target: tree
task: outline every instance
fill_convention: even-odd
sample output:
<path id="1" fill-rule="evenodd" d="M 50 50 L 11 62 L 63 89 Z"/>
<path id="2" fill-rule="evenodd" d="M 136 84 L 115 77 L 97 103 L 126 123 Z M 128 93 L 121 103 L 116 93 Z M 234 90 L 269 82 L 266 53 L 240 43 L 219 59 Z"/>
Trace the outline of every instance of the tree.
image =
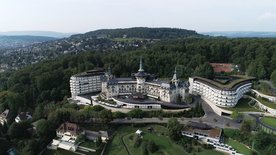
<path id="1" fill-rule="evenodd" d="M 176 118 L 170 118 L 168 122 L 167 126 L 169 130 L 169 137 L 173 140 L 178 141 L 181 137 L 181 131 L 183 127 L 182 126 Z"/>
<path id="2" fill-rule="evenodd" d="M 213 78 L 214 74 L 213 67 L 207 62 L 205 63 L 204 64 L 197 67 L 196 68 L 194 72 L 194 76 L 198 76 L 206 78 L 211 78 L 209 79 Z"/>
<path id="3" fill-rule="evenodd" d="M 274 70 L 271 74 L 270 79 L 274 86 L 275 88 L 276 86 L 276 70 Z"/>
<path id="4" fill-rule="evenodd" d="M 33 116 L 33 120 L 38 120 L 44 117 L 44 109 L 42 104 L 39 104 L 35 109 Z"/>
<path id="5" fill-rule="evenodd" d="M 111 114 L 113 114 L 113 118 L 123 118 L 127 116 L 126 114 L 119 111 L 114 112 Z"/>
<path id="6" fill-rule="evenodd" d="M 236 121 L 241 118 L 241 114 L 236 110 L 234 110 L 231 115 L 231 118 Z"/>
<path id="7" fill-rule="evenodd" d="M 274 145 L 275 147 L 276 140 L 274 137 L 269 134 L 262 132 L 258 132 L 255 137 L 254 140 L 255 138 L 255 143 L 254 143 L 257 150 L 259 150 L 264 151 L 269 149 L 267 148 L 271 145 Z"/>
<path id="8" fill-rule="evenodd" d="M 251 63 L 250 64 L 248 67 L 246 72 L 248 76 L 258 77 L 257 76 L 257 67 L 256 63 L 253 62 Z"/>
<path id="9" fill-rule="evenodd" d="M 144 117 L 144 112 L 140 109 L 134 109 L 129 112 L 128 113 L 129 116 L 133 118 L 140 118 Z"/>
<path id="10" fill-rule="evenodd" d="M 43 136 L 45 136 L 45 138 L 48 134 L 49 130 L 50 130 L 48 121 L 44 119 L 39 120 L 37 121 L 36 130 L 37 134 L 42 137 Z"/>
<path id="11" fill-rule="evenodd" d="M 28 131 L 29 128 L 31 128 L 31 124 L 27 121 L 22 121 L 24 122 L 15 123 L 17 122 L 12 123 L 8 131 L 8 135 L 12 138 L 15 138 L 20 139 L 29 137 L 30 133 Z"/>
<path id="12" fill-rule="evenodd" d="M 245 134 L 249 134 L 251 131 L 251 121 L 247 120 L 244 120 L 241 125 L 240 129 L 241 133 Z"/>
<path id="13" fill-rule="evenodd" d="M 9 149 L 10 145 L 8 141 L 4 138 L 0 137 L 0 147 L 1 145 L 0 149 L 0 153 L 1 155 L 5 155 L 7 150 Z"/>
<path id="14" fill-rule="evenodd" d="M 107 123 L 111 121 L 112 119 L 112 114 L 111 110 L 105 109 L 101 111 L 100 111 L 99 115 L 102 120 L 103 123 Z"/>
<path id="15" fill-rule="evenodd" d="M 95 111 L 99 112 L 100 111 L 104 110 L 105 108 L 99 105 L 96 105 L 92 107 L 92 110 Z"/>

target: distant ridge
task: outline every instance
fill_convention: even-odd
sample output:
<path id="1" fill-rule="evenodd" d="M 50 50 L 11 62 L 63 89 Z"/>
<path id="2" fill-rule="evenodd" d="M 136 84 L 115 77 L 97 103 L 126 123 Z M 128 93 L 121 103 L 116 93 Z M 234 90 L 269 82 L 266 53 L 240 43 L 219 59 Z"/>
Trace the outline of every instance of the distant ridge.
<path id="1" fill-rule="evenodd" d="M 28 46 L 33 44 L 40 43 L 53 40 L 56 40 L 57 38 L 41 36 L 25 36 L 21 35 L 23 36 L 0 36 L 0 49 L 4 49 L 17 48 Z"/>
<path id="2" fill-rule="evenodd" d="M 128 28 L 108 29 L 102 29 L 89 32 L 82 34 L 73 35 L 73 37 L 77 37 L 88 36 L 98 38 L 134 38 L 153 39 L 165 39 L 180 38 L 191 37 L 195 37 L 204 36 L 200 34 L 193 30 L 190 30 L 174 28 L 158 28 L 138 27 L 134 27 L 132 28 Z"/>
<path id="3" fill-rule="evenodd" d="M 7 32 L 0 32 L 0 37 L 1 35 L 10 36 L 40 36 L 47 37 L 60 38 L 64 38 L 69 37 L 73 34 L 75 33 L 64 33 L 49 31 L 9 31 Z"/>
<path id="4" fill-rule="evenodd" d="M 213 32 L 201 32 L 201 34 L 213 36 L 218 37 L 218 36 L 222 36 L 230 38 L 276 38 L 276 32 L 266 32 L 244 31 L 217 31 Z"/>

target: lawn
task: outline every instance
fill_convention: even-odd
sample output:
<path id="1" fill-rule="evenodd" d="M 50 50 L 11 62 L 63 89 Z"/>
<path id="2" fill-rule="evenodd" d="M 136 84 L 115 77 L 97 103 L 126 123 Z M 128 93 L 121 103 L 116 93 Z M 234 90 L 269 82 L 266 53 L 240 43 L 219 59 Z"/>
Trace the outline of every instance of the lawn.
<path id="1" fill-rule="evenodd" d="M 157 146 L 158 144 L 159 149 L 157 152 L 153 153 L 149 153 L 149 155 L 160 155 L 164 154 L 165 155 L 169 154 L 178 155 L 191 155 L 185 151 L 182 146 L 177 144 L 170 140 L 168 136 L 168 130 L 166 127 L 159 125 L 147 125 L 149 126 L 141 127 L 137 127 L 125 126 L 119 127 L 111 143 L 107 146 L 107 151 L 106 149 L 105 155 L 118 155 L 116 154 L 124 155 L 128 155 L 126 149 L 123 144 L 122 140 L 124 141 L 131 155 L 139 155 L 143 154 L 143 150 L 142 147 L 143 143 L 147 143 L 144 141 L 153 141 Z M 135 148 L 134 145 L 134 137 L 136 136 L 135 132 L 138 128 L 139 129 L 143 131 L 142 143 L 139 147 Z M 222 155 L 224 154 L 213 150 L 206 150 L 202 149 L 202 151 L 196 154 L 203 155 L 207 155 L 211 154 L 218 155 Z M 152 132 L 148 131 L 148 127 L 152 127 L 154 129 Z"/>
<path id="2" fill-rule="evenodd" d="M 238 102 L 236 106 L 231 108 L 222 108 L 224 109 L 232 111 L 237 110 L 239 112 L 248 112 L 246 111 L 253 112 L 260 112 L 260 110 L 256 109 L 253 107 L 251 107 L 248 103 L 252 100 L 248 98 L 241 98 Z"/>
<path id="3" fill-rule="evenodd" d="M 156 130 L 155 131 L 151 133 L 147 132 L 147 130 L 146 128 L 142 128 L 140 129 L 144 132 L 143 136 L 143 140 L 149 140 L 153 141 L 158 145 L 160 149 L 155 153 L 153 154 L 172 154 L 179 155 L 184 154 L 185 150 L 179 145 L 176 144 L 171 141 L 167 135 L 167 128 L 166 128 L 162 126 L 154 126 L 152 127 Z M 139 155 L 143 154 L 142 149 L 142 147 L 134 148 L 134 141 L 129 138 L 135 136 L 135 133 L 131 133 L 125 136 L 124 135 L 124 140 L 132 155 Z M 143 145 L 142 143 L 141 145 Z"/>
<path id="4" fill-rule="evenodd" d="M 276 128 L 276 118 L 270 117 L 264 117 L 262 118 L 261 119 L 261 120 L 263 123 L 268 125 L 274 128 Z"/>
<path id="5" fill-rule="evenodd" d="M 275 109 L 276 109 L 276 103 L 273 103 L 267 100 L 260 97 L 255 99 L 259 100 L 257 101 L 261 101 L 260 102 L 268 107 Z"/>
<path id="6" fill-rule="evenodd" d="M 81 146 L 93 149 L 98 150 L 102 149 L 101 148 L 101 146 L 97 146 L 96 142 L 86 140 L 86 141 L 80 144 L 79 146 Z"/>
<path id="7" fill-rule="evenodd" d="M 231 146 L 236 150 L 238 150 L 236 151 L 245 155 L 251 155 L 252 151 L 243 144 L 237 141 L 230 138 L 228 138 L 225 143 Z"/>

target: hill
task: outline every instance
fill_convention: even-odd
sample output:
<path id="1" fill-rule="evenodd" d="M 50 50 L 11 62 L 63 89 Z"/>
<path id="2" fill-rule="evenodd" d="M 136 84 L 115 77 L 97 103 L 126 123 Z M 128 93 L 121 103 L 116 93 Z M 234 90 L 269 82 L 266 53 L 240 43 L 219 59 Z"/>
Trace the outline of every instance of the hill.
<path id="1" fill-rule="evenodd" d="M 166 39 L 181 38 L 188 38 L 199 37 L 204 36 L 198 34 L 194 31 L 187 30 L 183 29 L 163 28 L 129 28 L 125 29 L 106 29 L 93 31 L 83 34 L 73 35 L 70 37 L 41 43 L 19 48 L 7 50 L 0 50 L 0 71 L 3 71 L 11 69 L 17 69 L 24 66 L 38 62 L 55 58 L 61 55 L 69 53 L 74 54 L 86 51 L 110 51 L 120 49 L 128 50 L 132 50 L 137 49 L 142 47 L 146 48 L 150 45 L 160 40 Z"/>
<path id="2" fill-rule="evenodd" d="M 22 47 L 28 46 L 34 44 L 43 42 L 53 40 L 57 39 L 56 38 L 40 36 L 0 36 L 0 49 L 6 49 Z"/>
<path id="3" fill-rule="evenodd" d="M 163 39 L 182 38 L 189 37 L 194 36 L 192 37 L 201 36 L 203 35 L 198 34 L 196 31 L 183 29 L 171 28 L 157 28 L 137 27 L 133 27 L 135 28 L 115 29 L 103 29 L 89 32 L 84 34 L 85 35 L 91 36 L 99 38 L 134 38 L 153 39 Z"/>
<path id="4" fill-rule="evenodd" d="M 72 34 L 76 34 L 74 33 L 64 33 L 49 31 L 10 31 L 6 32 L 0 32 L 0 35 L 9 36 L 41 36 L 48 37 L 57 38 L 61 38 L 70 37 Z"/>
<path id="5" fill-rule="evenodd" d="M 276 32 L 262 32 L 246 31 L 222 31 L 220 32 L 203 32 L 201 33 L 205 35 L 216 36 L 214 37 L 219 36 L 224 36 L 230 38 L 276 38 Z"/>

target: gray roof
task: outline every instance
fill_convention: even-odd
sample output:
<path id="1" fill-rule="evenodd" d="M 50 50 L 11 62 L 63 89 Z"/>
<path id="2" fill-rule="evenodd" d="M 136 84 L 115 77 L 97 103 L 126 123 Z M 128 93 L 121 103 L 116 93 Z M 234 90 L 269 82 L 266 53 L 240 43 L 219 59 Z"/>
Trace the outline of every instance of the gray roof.
<path id="1" fill-rule="evenodd" d="M 124 81 L 130 82 L 132 82 L 130 81 L 136 82 L 136 79 L 130 78 L 112 78 L 114 79 L 110 79 L 108 82 L 108 84 L 116 84 L 120 82 L 126 82 Z"/>
<path id="2" fill-rule="evenodd" d="M 134 75 L 137 77 L 144 77 L 149 76 L 143 71 L 140 71 Z"/>
<path id="3" fill-rule="evenodd" d="M 100 131 L 96 132 L 96 131 L 85 130 L 85 133 L 88 139 L 89 138 L 91 140 L 95 140 L 99 137 L 104 137 L 108 138 L 109 136 L 108 132 L 106 131 Z"/>
<path id="4" fill-rule="evenodd" d="M 73 77 L 84 77 L 96 75 L 104 75 L 105 74 L 104 69 L 93 69 L 95 70 L 90 70 L 80 73 L 73 75 Z"/>

